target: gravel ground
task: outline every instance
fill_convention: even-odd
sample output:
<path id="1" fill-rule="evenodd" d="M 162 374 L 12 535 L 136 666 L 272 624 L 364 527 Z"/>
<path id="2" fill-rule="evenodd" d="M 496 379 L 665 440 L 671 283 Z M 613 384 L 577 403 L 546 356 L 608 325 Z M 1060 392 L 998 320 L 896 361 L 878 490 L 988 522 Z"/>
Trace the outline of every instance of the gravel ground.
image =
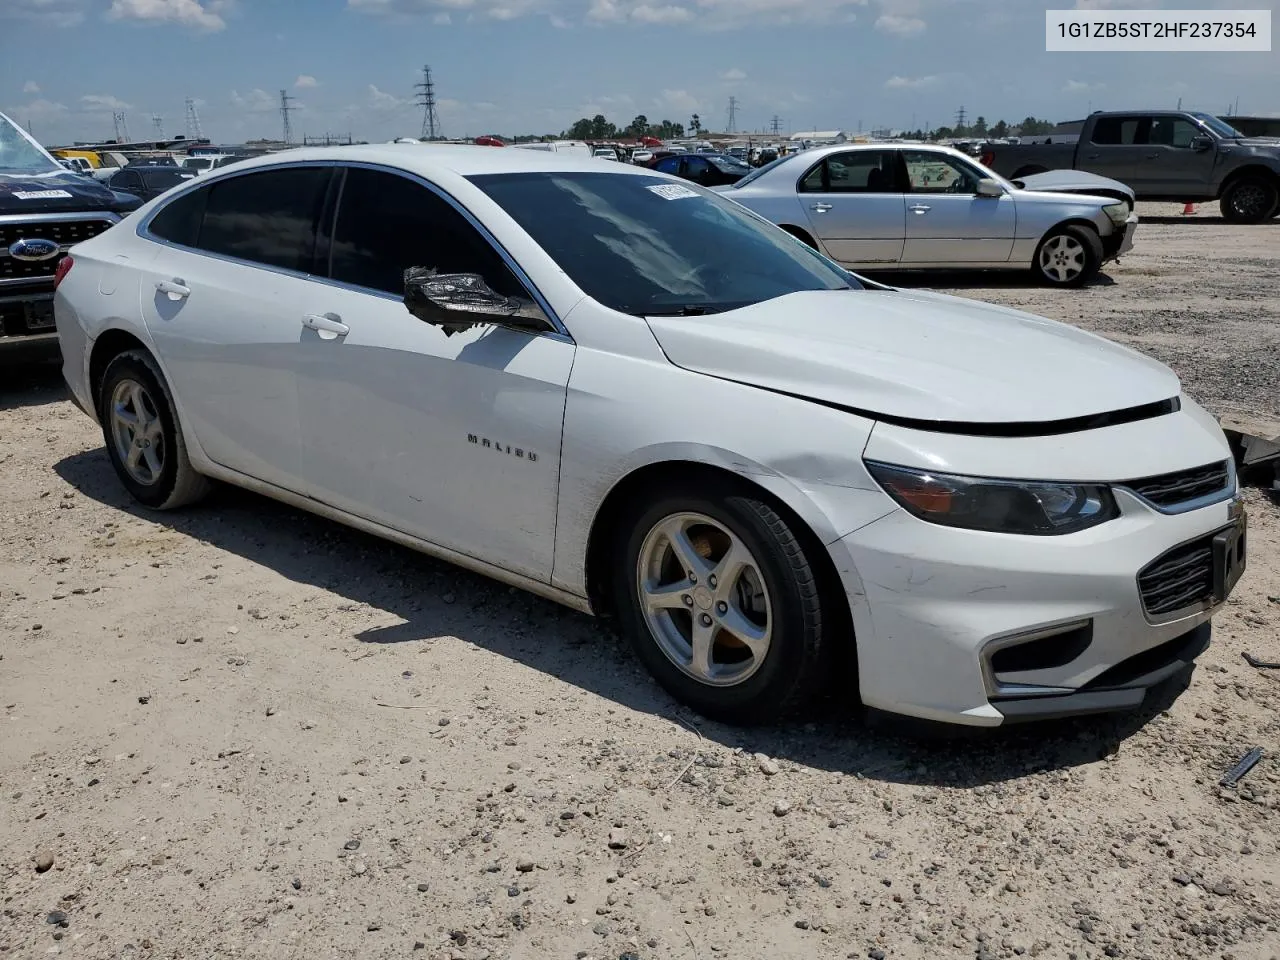
<path id="1" fill-rule="evenodd" d="M 223 489 L 206 505 L 180 514 L 149 515 L 128 503 L 107 464 L 96 428 L 67 401 L 55 373 L 0 374 L 0 708 L 0 956 L 351 958 L 870 958 L 1008 957 L 1272 960 L 1280 954 L 1279 673 L 1250 669 L 1241 652 L 1280 661 L 1280 510 L 1263 490 L 1249 489 L 1252 563 L 1195 674 L 1141 713 L 932 742 L 865 729 L 843 702 L 800 724 L 748 732 L 707 724 L 679 709 L 649 681 L 607 629 L 572 612 L 251 495 Z M 1280 416 L 1280 225 L 1243 229 L 1204 216 L 1143 224 L 1137 251 L 1078 294 L 988 278 L 955 291 L 1082 324 L 1167 360 L 1210 408 Z M 1219 775 L 1256 744 L 1269 754 L 1234 790 L 1218 788 Z M 955 289 L 958 277 L 920 279 Z"/>

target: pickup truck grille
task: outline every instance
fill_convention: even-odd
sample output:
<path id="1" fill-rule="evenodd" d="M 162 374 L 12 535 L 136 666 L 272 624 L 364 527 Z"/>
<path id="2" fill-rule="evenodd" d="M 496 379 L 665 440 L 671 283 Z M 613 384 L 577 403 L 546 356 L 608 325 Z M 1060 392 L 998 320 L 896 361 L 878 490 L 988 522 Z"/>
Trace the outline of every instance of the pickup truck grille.
<path id="1" fill-rule="evenodd" d="M 1230 472 L 1228 462 L 1223 461 L 1214 464 L 1128 482 L 1122 485 L 1158 508 L 1171 509 L 1216 493 L 1226 493 L 1230 484 Z"/>
<path id="2" fill-rule="evenodd" d="M 1144 608 L 1148 616 L 1159 616 L 1211 601 L 1213 597 L 1213 564 L 1212 537 L 1206 537 L 1167 552 L 1141 571 L 1138 578 L 1138 584 Z"/>
<path id="3" fill-rule="evenodd" d="M 64 249 L 101 234 L 115 222 L 114 218 L 86 216 L 82 219 L 58 219 L 42 220 L 37 217 L 28 222 L 0 222 L 0 284 L 53 278 L 60 256 L 36 262 L 18 260 L 9 254 L 9 247 L 21 239 L 46 239 L 57 243 Z"/>

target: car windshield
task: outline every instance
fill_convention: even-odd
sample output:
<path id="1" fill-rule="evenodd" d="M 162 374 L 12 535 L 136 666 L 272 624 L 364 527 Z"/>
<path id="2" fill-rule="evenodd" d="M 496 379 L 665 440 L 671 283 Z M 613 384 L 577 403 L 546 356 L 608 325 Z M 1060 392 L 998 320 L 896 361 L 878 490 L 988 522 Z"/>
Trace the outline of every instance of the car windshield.
<path id="1" fill-rule="evenodd" d="M 710 163 L 719 170 L 724 173 L 733 174 L 744 174 L 750 169 L 745 163 L 730 156 L 716 156 L 707 158 Z"/>
<path id="2" fill-rule="evenodd" d="M 1215 116 L 1202 113 L 1192 113 L 1194 117 L 1216 134 L 1221 137 L 1229 139 L 1241 139 L 1245 136 L 1228 123 Z"/>
<path id="3" fill-rule="evenodd" d="M 0 172 L 11 174 L 39 175 L 64 172 L 64 168 L 31 137 L 4 114 L 0 114 Z"/>
<path id="4" fill-rule="evenodd" d="M 657 176 L 607 173 L 535 173 L 474 175 L 470 180 L 504 209 L 588 295 L 612 309 L 635 315 L 691 315 L 722 312 L 802 291 L 859 289 L 856 278 L 805 245 L 759 219 L 735 203 L 706 190 Z"/>
<path id="5" fill-rule="evenodd" d="M 779 157 L 762 166 L 755 169 L 744 177 L 736 182 L 732 187 L 739 188 L 746 186 L 767 172 L 788 161 L 791 157 Z"/>

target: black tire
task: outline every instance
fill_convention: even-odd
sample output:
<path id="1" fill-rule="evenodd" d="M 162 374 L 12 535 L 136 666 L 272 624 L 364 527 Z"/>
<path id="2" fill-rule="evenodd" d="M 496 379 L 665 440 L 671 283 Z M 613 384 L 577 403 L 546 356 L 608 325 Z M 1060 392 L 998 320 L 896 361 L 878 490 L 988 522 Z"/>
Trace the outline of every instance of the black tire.
<path id="1" fill-rule="evenodd" d="M 1220 200 L 1220 210 L 1225 220 L 1235 223 L 1262 223 L 1280 212 L 1280 192 L 1277 188 L 1276 181 L 1259 176 L 1244 176 L 1232 182 L 1223 193 Z"/>
<path id="2" fill-rule="evenodd" d="M 123 351 L 109 362 L 102 377 L 97 398 L 98 410 L 108 455 L 122 483 L 134 499 L 148 507 L 160 510 L 170 510 L 195 502 L 207 494 L 211 487 L 210 481 L 196 471 L 190 462 L 185 442 L 168 387 L 153 358 L 144 350 Z M 159 438 L 161 442 L 160 468 L 154 480 L 146 483 L 130 473 L 119 448 L 113 425 L 113 398 L 119 386 L 127 382 L 138 384 L 145 390 L 146 401 L 159 421 Z"/>
<path id="3" fill-rule="evenodd" d="M 1078 287 L 1095 277 L 1101 268 L 1103 253 L 1102 242 L 1097 232 L 1092 228 L 1077 224 L 1058 225 L 1048 232 L 1037 247 L 1033 260 L 1032 269 L 1036 277 L 1042 282 L 1054 287 Z M 1082 264 L 1080 270 L 1064 276 L 1066 266 L 1055 261 L 1053 253 L 1056 244 L 1065 244 L 1072 247 L 1079 245 Z M 1050 250 L 1050 262 L 1046 265 L 1041 259 Z"/>
<path id="4" fill-rule="evenodd" d="M 747 725 L 767 723 L 799 709 L 817 693 L 826 662 L 823 625 L 837 620 L 824 617 L 819 577 L 808 544 L 771 505 L 730 482 L 699 483 L 672 486 L 655 491 L 652 500 L 637 505 L 620 519 L 615 542 L 612 587 L 620 629 L 648 670 L 671 695 L 707 718 L 733 724 Z M 645 618 L 639 593 L 640 554 L 648 535 L 663 519 L 682 513 L 701 514 L 730 530 L 755 557 L 772 609 L 770 646 L 755 673 L 733 686 L 712 686 L 691 676 L 665 653 Z"/>

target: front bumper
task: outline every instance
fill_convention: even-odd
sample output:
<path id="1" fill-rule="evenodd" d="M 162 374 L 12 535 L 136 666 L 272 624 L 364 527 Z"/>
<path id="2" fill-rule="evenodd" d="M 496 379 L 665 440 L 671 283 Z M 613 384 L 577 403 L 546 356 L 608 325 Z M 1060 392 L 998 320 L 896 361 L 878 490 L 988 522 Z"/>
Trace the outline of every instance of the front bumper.
<path id="1" fill-rule="evenodd" d="M 1130 213 L 1124 225 L 1117 225 L 1112 233 L 1102 238 L 1104 257 L 1105 261 L 1115 259 L 1132 250 L 1134 243 L 1134 238 L 1140 217 L 1135 213 Z"/>
<path id="2" fill-rule="evenodd" d="M 1062 537 L 1025 537 L 961 530 L 928 523 L 899 510 L 852 533 L 833 544 L 838 569 L 843 570 L 855 621 L 861 699 L 867 707 L 937 721 L 988 726 L 1024 720 L 1137 707 L 1149 688 L 1186 667 L 1208 644 L 1208 622 L 1217 608 L 1206 603 L 1168 617 L 1147 617 L 1138 585 L 1138 574 L 1179 545 L 1207 539 L 1238 521 L 1238 502 L 1230 499 L 1179 515 L 1160 514 L 1133 496 L 1117 490 L 1122 516 L 1095 528 Z M 1019 646 L 1025 653 L 1034 638 L 1043 646 L 1036 656 L 998 660 L 1000 648 Z"/>

